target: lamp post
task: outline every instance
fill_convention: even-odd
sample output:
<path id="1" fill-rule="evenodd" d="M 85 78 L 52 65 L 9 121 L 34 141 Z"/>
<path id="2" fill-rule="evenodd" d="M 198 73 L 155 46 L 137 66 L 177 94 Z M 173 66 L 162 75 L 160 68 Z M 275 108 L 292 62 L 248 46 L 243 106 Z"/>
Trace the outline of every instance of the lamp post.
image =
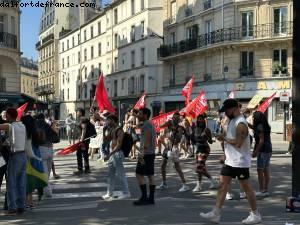
<path id="1" fill-rule="evenodd" d="M 292 151 L 292 196 L 297 197 L 300 195 L 300 169 L 299 171 L 300 165 L 300 88 L 299 90 L 300 84 L 300 42 L 299 44 L 300 32 L 300 1 L 294 0 L 293 3 L 294 16 L 293 31 L 293 74 L 292 78 L 293 84 L 293 108 L 292 112 L 293 124 L 293 134 L 292 141 L 294 147 Z"/>

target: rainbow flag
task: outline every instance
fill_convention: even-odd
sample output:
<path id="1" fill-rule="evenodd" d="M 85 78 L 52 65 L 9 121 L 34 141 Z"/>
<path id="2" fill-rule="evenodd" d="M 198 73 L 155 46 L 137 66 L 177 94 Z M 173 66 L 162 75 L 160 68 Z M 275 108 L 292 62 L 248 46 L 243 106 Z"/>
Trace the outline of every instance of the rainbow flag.
<path id="1" fill-rule="evenodd" d="M 27 185 L 27 192 L 28 194 L 33 192 L 33 191 L 37 189 L 39 193 L 40 198 L 43 194 L 43 188 L 47 186 L 47 175 L 45 174 L 42 161 L 33 158 L 28 160 L 26 165 Z M 41 158 L 41 155 L 38 147 L 33 145 L 32 144 L 32 148 L 34 153 L 37 157 Z"/>

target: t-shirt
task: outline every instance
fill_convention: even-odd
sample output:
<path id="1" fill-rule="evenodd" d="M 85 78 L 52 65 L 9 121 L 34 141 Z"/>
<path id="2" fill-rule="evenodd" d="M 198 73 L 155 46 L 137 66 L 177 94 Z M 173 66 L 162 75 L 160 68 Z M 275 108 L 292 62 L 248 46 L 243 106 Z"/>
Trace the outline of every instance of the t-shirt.
<path id="1" fill-rule="evenodd" d="M 255 142 L 256 144 L 254 145 L 258 145 L 259 143 L 259 135 L 260 133 L 264 133 L 264 143 L 262 147 L 261 147 L 259 151 L 262 152 L 267 153 L 271 153 L 272 151 L 271 137 L 270 132 L 265 129 L 264 128 L 263 124 L 259 124 L 254 132 Z"/>
<path id="2" fill-rule="evenodd" d="M 141 129 L 141 143 L 140 141 L 141 149 L 145 148 L 144 147 L 145 141 L 145 134 L 147 130 L 150 134 L 150 138 L 151 138 L 149 147 L 148 148 L 144 153 L 145 155 L 154 154 L 155 154 L 156 142 L 156 132 L 154 127 L 150 121 L 145 121 Z"/>
<path id="3" fill-rule="evenodd" d="M 23 123 L 21 122 L 13 122 L 13 123 L 9 125 L 9 139 L 11 146 L 11 151 L 14 152 L 18 152 L 25 151 L 26 137 L 26 129 Z"/>

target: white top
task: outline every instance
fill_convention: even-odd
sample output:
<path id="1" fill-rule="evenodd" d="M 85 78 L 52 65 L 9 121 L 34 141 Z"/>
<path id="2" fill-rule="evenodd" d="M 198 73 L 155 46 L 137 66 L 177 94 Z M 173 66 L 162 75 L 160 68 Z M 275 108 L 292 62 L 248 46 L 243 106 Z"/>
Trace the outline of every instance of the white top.
<path id="1" fill-rule="evenodd" d="M 9 125 L 9 138 L 11 145 L 11 150 L 12 152 L 16 152 L 25 151 L 26 139 L 26 129 L 23 123 L 21 122 L 13 122 L 13 123 Z"/>
<path id="2" fill-rule="evenodd" d="M 224 143 L 226 157 L 225 164 L 232 167 L 241 168 L 250 168 L 251 164 L 251 153 L 250 142 L 250 138 L 249 133 L 243 144 L 240 148 L 238 148 L 226 142 Z M 237 127 L 240 123 L 244 123 L 247 127 L 247 122 L 243 115 L 240 115 L 229 122 L 227 127 L 226 138 L 231 139 L 235 139 L 236 137 L 236 131 Z"/>

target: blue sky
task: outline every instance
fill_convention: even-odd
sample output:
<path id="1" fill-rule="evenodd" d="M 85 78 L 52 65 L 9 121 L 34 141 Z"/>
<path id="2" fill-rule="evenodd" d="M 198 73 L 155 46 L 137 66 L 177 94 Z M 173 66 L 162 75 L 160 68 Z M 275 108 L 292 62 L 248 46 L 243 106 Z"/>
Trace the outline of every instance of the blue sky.
<path id="1" fill-rule="evenodd" d="M 24 7 L 22 8 L 21 9 L 22 13 L 21 14 L 21 31 L 20 29 L 21 35 L 20 34 L 21 40 L 21 52 L 24 52 L 23 53 L 22 57 L 26 57 L 30 59 L 32 58 L 37 61 L 37 52 L 35 48 L 35 44 L 37 43 L 38 39 L 40 19 L 42 11 L 42 8 L 30 7 Z"/>

